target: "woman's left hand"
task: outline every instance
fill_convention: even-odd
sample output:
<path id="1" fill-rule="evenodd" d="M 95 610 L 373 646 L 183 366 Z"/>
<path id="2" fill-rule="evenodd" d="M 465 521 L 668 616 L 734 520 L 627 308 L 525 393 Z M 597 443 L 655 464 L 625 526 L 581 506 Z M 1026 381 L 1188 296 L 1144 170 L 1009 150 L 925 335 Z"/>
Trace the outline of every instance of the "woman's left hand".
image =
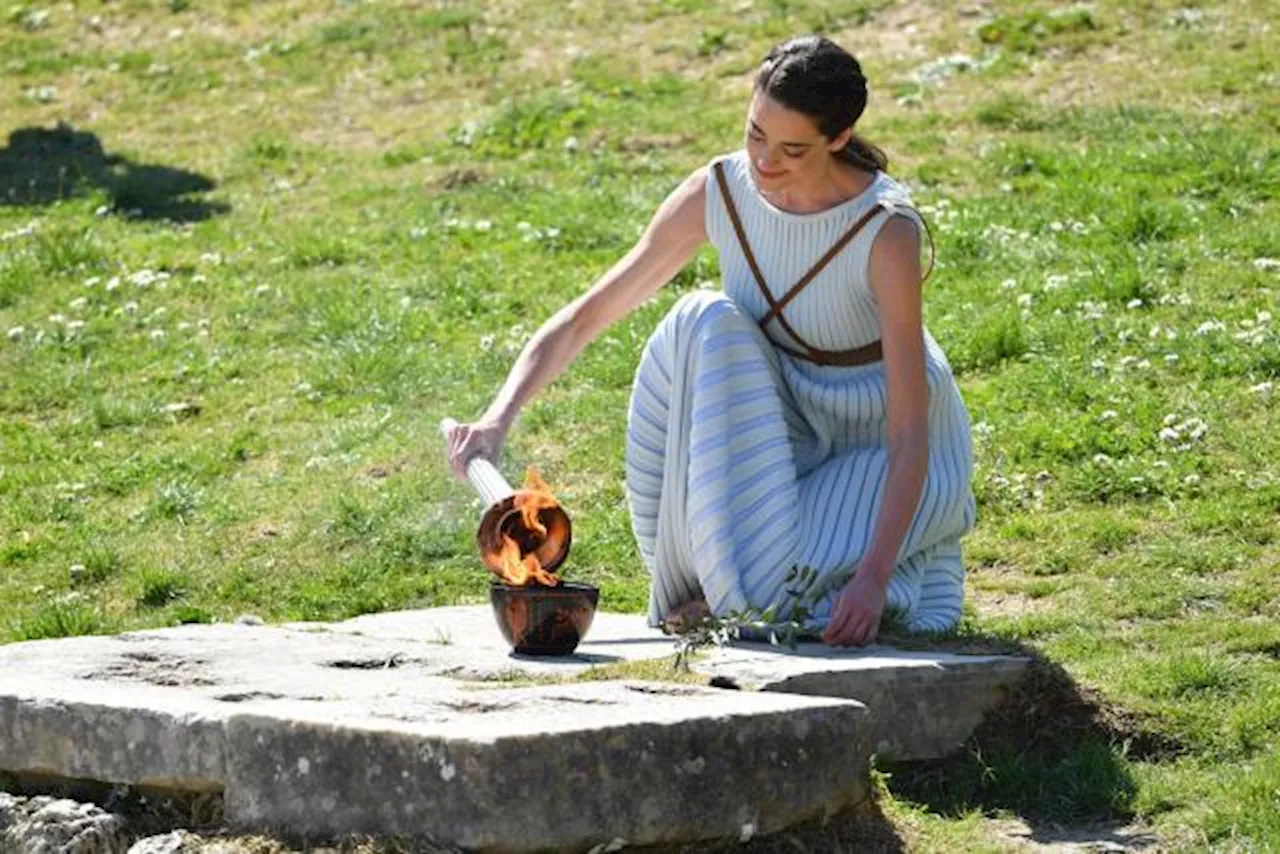
<path id="1" fill-rule="evenodd" d="M 885 586 L 879 583 L 870 572 L 861 567 L 842 590 L 822 639 L 826 644 L 834 646 L 862 646 L 873 641 L 878 634 L 880 619 L 885 606 L 886 596 Z"/>

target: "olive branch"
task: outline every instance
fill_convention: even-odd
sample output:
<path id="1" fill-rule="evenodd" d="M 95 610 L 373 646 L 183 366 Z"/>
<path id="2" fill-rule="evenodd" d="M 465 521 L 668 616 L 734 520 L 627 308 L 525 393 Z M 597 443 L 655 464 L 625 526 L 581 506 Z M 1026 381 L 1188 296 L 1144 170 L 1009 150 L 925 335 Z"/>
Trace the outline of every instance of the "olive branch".
<path id="1" fill-rule="evenodd" d="M 815 567 L 793 565 L 785 578 L 786 595 L 783 601 L 763 609 L 752 607 L 733 611 L 724 616 L 708 615 L 677 638 L 673 667 L 682 672 L 688 672 L 691 657 L 701 649 L 712 646 L 722 646 L 743 638 L 744 631 L 751 640 L 767 637 L 771 645 L 784 645 L 794 651 L 802 638 L 816 636 L 820 631 L 810 620 L 814 607 L 833 587 L 844 584 L 852 575 L 852 571 L 833 573 L 819 584 L 819 573 Z"/>

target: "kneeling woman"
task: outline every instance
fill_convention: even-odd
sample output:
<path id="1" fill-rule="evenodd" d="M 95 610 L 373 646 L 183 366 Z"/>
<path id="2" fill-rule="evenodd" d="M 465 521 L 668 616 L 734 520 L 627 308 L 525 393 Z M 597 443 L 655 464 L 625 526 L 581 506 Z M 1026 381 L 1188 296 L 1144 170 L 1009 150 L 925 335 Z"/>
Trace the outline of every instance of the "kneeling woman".
<path id="1" fill-rule="evenodd" d="M 960 539 L 975 523 L 969 418 L 944 353 L 922 325 L 920 256 L 926 230 L 904 189 L 887 174 L 884 154 L 853 133 L 867 99 L 867 84 L 855 59 L 826 38 L 807 35 L 776 46 L 761 63 L 747 113 L 745 149 L 716 158 L 689 176 L 661 205 L 637 245 L 585 293 L 548 320 L 530 340 L 492 404 L 477 421 L 454 428 L 449 457 L 460 478 L 466 460 L 477 453 L 494 460 L 519 408 L 563 371 L 593 338 L 655 294 L 710 240 L 719 253 L 724 290 L 694 292 L 680 299 L 650 338 L 639 363 L 627 422 L 627 483 L 634 533 L 651 580 L 649 623 L 679 627 L 700 615 L 790 606 L 787 577 L 795 566 L 815 569 L 823 595 L 810 611 L 831 645 L 861 645 L 874 640 L 886 607 L 899 614 L 913 631 L 942 631 L 954 626 L 960 616 L 964 581 Z"/>

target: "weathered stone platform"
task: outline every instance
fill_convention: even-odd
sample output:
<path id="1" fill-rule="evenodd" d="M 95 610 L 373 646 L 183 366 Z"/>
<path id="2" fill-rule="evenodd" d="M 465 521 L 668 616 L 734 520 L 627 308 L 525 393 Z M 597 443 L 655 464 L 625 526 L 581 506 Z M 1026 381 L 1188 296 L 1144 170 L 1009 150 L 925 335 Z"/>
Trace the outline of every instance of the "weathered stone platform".
<path id="1" fill-rule="evenodd" d="M 960 742 L 1022 665 L 1018 660 L 801 647 L 797 652 L 752 643 L 714 651 L 694 665 L 749 690 L 731 691 L 662 682 L 604 681 L 550 683 L 610 662 L 671 657 L 674 643 L 633 616 L 602 614 L 573 658 L 542 659 L 511 656 L 487 608 L 472 607 L 371 615 L 336 624 L 198 626 L 0 646 L 0 771 L 222 793 L 227 823 L 242 829 L 289 832 L 313 838 L 350 833 L 416 836 L 467 848 L 501 851 L 583 850 L 619 839 L 639 844 L 764 833 L 850 806 L 867 796 L 867 760 L 874 750 L 901 756 L 937 755 Z M 872 710 L 851 698 L 871 697 Z"/>
<path id="2" fill-rule="evenodd" d="M 795 650 L 765 643 L 739 642 L 731 647 L 715 648 L 691 663 L 696 672 L 719 677 L 745 689 L 856 699 L 869 707 L 866 735 L 874 753 L 887 760 L 939 759 L 959 747 L 1027 667 L 1027 658 L 999 655 L 962 655 L 943 652 L 905 651 L 883 646 L 839 650 L 817 643 L 800 643 Z M 573 675 L 602 664 L 671 657 L 675 641 L 648 626 L 641 615 L 599 613 L 576 655 L 556 660 L 511 656 L 487 607 L 459 607 L 369 615 L 329 626 L 328 630 L 359 633 L 370 638 L 432 640 L 457 648 L 450 654 L 458 669 L 452 675 L 480 679 L 519 673 L 534 676 Z"/>

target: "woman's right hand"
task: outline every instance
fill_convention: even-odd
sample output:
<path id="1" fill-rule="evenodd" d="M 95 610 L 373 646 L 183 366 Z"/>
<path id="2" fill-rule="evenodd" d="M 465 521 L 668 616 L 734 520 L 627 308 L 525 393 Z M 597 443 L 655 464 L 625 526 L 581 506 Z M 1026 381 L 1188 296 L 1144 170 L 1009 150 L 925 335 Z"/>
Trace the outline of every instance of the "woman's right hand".
<path id="1" fill-rule="evenodd" d="M 449 461 L 456 477 L 460 480 L 466 480 L 466 463 L 478 455 L 496 464 L 505 438 L 506 431 L 499 421 L 483 418 L 475 422 L 458 424 L 452 427 L 447 436 Z"/>

